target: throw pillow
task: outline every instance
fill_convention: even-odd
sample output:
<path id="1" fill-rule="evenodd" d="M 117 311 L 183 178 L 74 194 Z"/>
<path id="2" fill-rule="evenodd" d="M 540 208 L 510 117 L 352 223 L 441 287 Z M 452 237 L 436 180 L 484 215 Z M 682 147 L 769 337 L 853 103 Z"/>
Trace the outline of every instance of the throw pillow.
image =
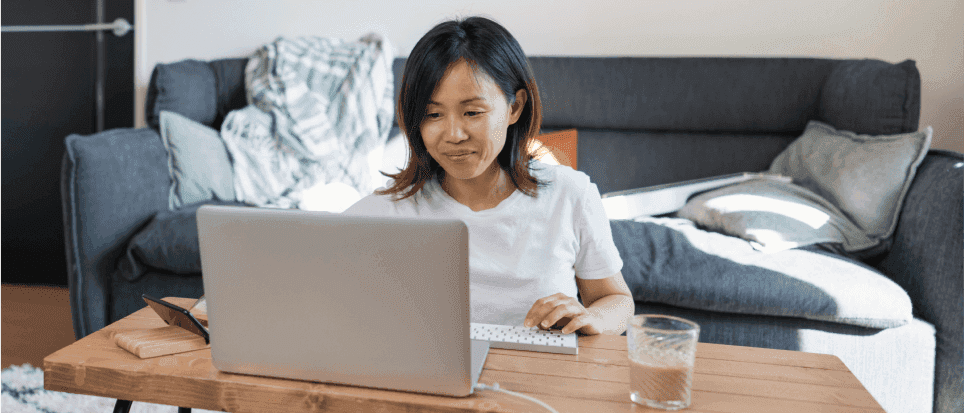
<path id="1" fill-rule="evenodd" d="M 772 179 L 757 179 L 706 192 L 691 199 L 678 211 L 677 216 L 691 220 L 702 228 L 745 239 L 758 250 L 772 252 L 821 243 L 838 243 L 847 251 L 863 250 L 872 246 L 876 243 L 867 237 L 860 228 L 852 222 L 830 203 L 807 189 L 782 180 Z"/>
<path id="2" fill-rule="evenodd" d="M 755 250 L 745 240 L 697 228 L 691 221 L 678 218 L 641 218 L 636 221 L 610 220 L 614 242 L 624 263 L 622 273 L 636 301 L 660 303 L 680 307 L 718 312 L 802 318 L 876 328 L 897 327 L 909 323 L 912 318 L 911 300 L 905 290 L 880 272 L 860 262 L 818 250 L 791 249 L 775 253 L 766 253 Z"/>
<path id="3" fill-rule="evenodd" d="M 250 204 L 228 201 L 207 200 L 189 205 L 175 211 L 162 211 L 156 214 L 149 223 L 135 234 L 127 245 L 126 253 L 118 263 L 119 274 L 130 281 L 136 280 L 151 268 L 177 274 L 200 274 L 201 269 L 196 212 L 199 207 L 206 204 L 223 205 L 250 206 Z"/>
<path id="4" fill-rule="evenodd" d="M 829 125 L 816 121 L 810 121 L 804 133 L 772 161 L 770 172 L 791 177 L 794 183 L 812 191 L 830 202 L 844 213 L 865 232 L 868 237 L 878 242 L 889 237 L 895 229 L 901 206 L 918 167 L 930 146 L 933 130 L 929 127 L 922 131 L 892 135 L 860 135 L 847 131 L 840 131 Z"/>
<path id="5" fill-rule="evenodd" d="M 542 134 L 535 137 L 529 144 L 529 151 L 535 159 L 548 164 L 570 166 L 573 170 L 577 169 L 577 148 L 578 136 L 576 128 L 548 133 Z"/>
<path id="6" fill-rule="evenodd" d="M 224 144 L 217 131 L 174 112 L 162 111 L 160 115 L 160 134 L 167 152 L 169 170 L 172 182 L 169 197 L 169 209 L 174 210 L 188 204 L 211 199 L 228 200 L 235 200 L 232 164 Z"/>

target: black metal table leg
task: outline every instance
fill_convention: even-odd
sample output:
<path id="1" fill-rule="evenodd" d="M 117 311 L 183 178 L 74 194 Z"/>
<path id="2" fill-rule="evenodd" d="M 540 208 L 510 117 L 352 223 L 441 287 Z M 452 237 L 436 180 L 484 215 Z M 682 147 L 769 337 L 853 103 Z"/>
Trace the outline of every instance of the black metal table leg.
<path id="1" fill-rule="evenodd" d="M 129 413 L 132 405 L 132 401 L 118 399 L 115 405 L 114 409 L 114 413 Z M 178 413 L 191 413 L 192 409 L 188 407 L 178 407 Z"/>
<path id="2" fill-rule="evenodd" d="M 129 413 L 133 401 L 126 400 L 122 400 L 118 399 L 115 404 L 113 412 L 116 413 Z"/>

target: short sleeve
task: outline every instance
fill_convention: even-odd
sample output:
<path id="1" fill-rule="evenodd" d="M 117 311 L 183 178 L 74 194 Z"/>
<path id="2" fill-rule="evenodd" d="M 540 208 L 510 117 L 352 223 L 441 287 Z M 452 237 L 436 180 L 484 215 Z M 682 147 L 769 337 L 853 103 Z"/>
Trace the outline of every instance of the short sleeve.
<path id="1" fill-rule="evenodd" d="M 574 206 L 576 236 L 579 246 L 574 267 L 577 277 L 583 279 L 600 279 L 607 278 L 622 270 L 623 263 L 614 243 L 608 218 L 605 212 L 597 186 L 589 182 Z"/>

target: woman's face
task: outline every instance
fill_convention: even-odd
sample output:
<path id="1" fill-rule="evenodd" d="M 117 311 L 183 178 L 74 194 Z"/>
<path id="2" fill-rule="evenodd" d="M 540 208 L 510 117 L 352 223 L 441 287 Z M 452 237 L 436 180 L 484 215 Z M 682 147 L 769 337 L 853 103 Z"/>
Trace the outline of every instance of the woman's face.
<path id="1" fill-rule="evenodd" d="M 444 169 L 446 178 L 469 180 L 485 175 L 498 174 L 500 165 L 495 161 L 505 144 L 508 127 L 516 122 L 520 116 L 526 100 L 525 90 L 521 89 L 517 92 L 515 101 L 511 106 L 496 83 L 487 75 L 481 72 L 476 73 L 463 59 L 451 66 L 441 80 L 436 91 L 432 96 L 420 128 L 423 141 L 429 153 Z"/>

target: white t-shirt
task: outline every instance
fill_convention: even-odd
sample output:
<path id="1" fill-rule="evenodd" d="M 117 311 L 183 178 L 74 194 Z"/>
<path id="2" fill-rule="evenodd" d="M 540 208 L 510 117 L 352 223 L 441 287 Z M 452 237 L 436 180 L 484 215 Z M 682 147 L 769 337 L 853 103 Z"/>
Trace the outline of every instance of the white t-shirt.
<path id="1" fill-rule="evenodd" d="M 538 188 L 538 196 L 533 198 L 517 190 L 495 207 L 476 212 L 449 196 L 434 179 L 426 183 L 418 193 L 401 201 L 392 201 L 393 195 L 369 195 L 348 208 L 344 213 L 358 215 L 450 218 L 460 219 L 467 225 L 469 236 L 469 250 L 471 317 L 473 322 L 507 325 L 520 325 L 536 300 L 559 292 L 572 297 L 577 295 L 576 276 L 582 279 L 600 279 L 612 276 L 621 270 L 623 263 L 614 244 L 609 223 L 596 185 L 590 182 L 588 175 L 565 166 L 550 165 L 535 162 L 533 174 L 550 185 Z"/>

